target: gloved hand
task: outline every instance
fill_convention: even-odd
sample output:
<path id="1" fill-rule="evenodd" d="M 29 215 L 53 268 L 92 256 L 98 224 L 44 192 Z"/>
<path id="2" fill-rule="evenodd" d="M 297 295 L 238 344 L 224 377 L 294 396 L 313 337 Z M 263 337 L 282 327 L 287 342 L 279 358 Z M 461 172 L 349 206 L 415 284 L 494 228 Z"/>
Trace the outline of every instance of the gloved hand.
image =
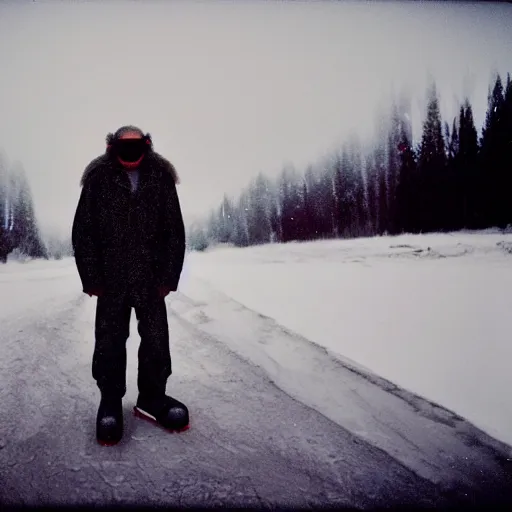
<path id="1" fill-rule="evenodd" d="M 99 288 L 92 288 L 84 291 L 91 297 L 94 295 L 94 296 L 101 297 L 99 296 L 103 295 L 103 289 Z"/>

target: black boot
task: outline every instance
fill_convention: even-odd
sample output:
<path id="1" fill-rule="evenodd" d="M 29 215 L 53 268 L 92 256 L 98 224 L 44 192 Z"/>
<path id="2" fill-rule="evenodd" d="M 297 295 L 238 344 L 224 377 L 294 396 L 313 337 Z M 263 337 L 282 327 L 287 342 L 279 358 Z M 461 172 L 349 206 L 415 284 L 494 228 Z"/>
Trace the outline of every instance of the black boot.
<path id="1" fill-rule="evenodd" d="M 188 409 L 184 404 L 169 396 L 165 395 L 161 398 L 150 398 L 139 395 L 136 406 L 134 408 L 135 415 L 141 418 L 146 419 L 158 424 L 169 431 L 176 432 L 181 432 L 189 429 L 189 414 Z"/>
<path id="2" fill-rule="evenodd" d="M 123 420 L 122 399 L 120 398 L 102 397 L 98 410 L 96 427 L 97 431 L 97 440 L 101 445 L 110 446 L 117 444 L 121 440 L 123 433 Z"/>

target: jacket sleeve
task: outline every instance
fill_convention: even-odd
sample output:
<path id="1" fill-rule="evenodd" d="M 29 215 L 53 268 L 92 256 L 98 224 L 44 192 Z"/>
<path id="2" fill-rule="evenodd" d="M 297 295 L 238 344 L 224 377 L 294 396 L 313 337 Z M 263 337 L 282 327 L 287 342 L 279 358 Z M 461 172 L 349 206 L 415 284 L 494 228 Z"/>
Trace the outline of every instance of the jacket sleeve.
<path id="1" fill-rule="evenodd" d="M 83 186 L 77 207 L 72 228 L 72 243 L 77 269 L 81 279 L 84 292 L 94 289 L 101 288 L 103 284 L 102 273 L 98 243 L 95 237 L 96 229 L 95 230 L 93 193 L 90 182 L 86 181 Z"/>
<path id="2" fill-rule="evenodd" d="M 161 190 L 162 195 L 161 206 L 161 218 L 159 238 L 160 243 L 157 251 L 158 255 L 158 285 L 167 286 L 176 291 L 179 283 L 184 261 L 186 243 L 185 238 L 185 228 L 178 196 L 175 183 L 171 175 L 166 173 L 163 179 Z"/>

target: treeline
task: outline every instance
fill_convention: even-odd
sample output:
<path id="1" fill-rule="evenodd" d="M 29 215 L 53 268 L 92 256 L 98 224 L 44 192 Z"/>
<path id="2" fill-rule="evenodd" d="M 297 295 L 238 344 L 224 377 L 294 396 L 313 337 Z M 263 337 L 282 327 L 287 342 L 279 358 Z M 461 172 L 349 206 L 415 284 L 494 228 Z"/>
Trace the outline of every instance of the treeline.
<path id="1" fill-rule="evenodd" d="M 512 85 L 509 73 L 505 87 L 499 74 L 489 90 L 487 115 L 479 137 L 474 123 L 472 108 L 468 100 L 463 103 L 457 116 L 450 123 L 442 121 L 435 84 L 427 93 L 428 104 L 420 142 L 413 146 L 410 101 L 404 98 L 395 101 L 381 126 L 376 145 L 366 149 L 354 138 L 343 145 L 341 149 L 325 161 L 311 166 L 301 174 L 290 165 L 284 168 L 276 181 L 260 173 L 235 201 L 225 196 L 220 206 L 204 221 L 193 224 L 188 231 L 188 244 L 191 249 L 202 250 L 211 244 L 230 243 L 240 247 L 271 242 L 304 241 L 324 238 L 353 237 L 393 234 L 505 227 L 512 222 Z"/>
<path id="2" fill-rule="evenodd" d="M 47 257 L 47 250 L 42 242 L 34 213 L 33 202 L 30 188 L 23 167 L 19 164 L 9 166 L 0 154 L 0 263 L 5 263 L 9 253 L 16 251 L 21 255 L 34 258 Z"/>

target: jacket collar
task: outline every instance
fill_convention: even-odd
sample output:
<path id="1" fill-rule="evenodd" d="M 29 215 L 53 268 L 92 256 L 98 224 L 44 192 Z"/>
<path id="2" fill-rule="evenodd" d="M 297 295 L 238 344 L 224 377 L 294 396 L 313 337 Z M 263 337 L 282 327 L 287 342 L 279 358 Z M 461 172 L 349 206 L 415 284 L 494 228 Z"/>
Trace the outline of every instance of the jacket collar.
<path id="1" fill-rule="evenodd" d="M 131 191 L 131 184 L 127 173 L 132 171 L 125 169 L 117 160 L 109 159 L 109 170 L 112 174 L 113 180 L 116 184 Z M 139 183 L 137 191 L 143 190 L 153 179 L 156 175 L 156 174 L 150 161 L 150 155 L 147 155 L 138 167 L 139 173 Z"/>
<path id="2" fill-rule="evenodd" d="M 176 185 L 180 182 L 179 177 L 173 164 L 152 149 L 143 161 L 144 167 L 145 177 L 158 175 L 162 173 L 168 173 Z M 86 182 L 94 176 L 100 174 L 114 172 L 115 164 L 107 152 L 93 159 L 85 168 L 80 179 L 80 186 L 84 186 Z"/>

